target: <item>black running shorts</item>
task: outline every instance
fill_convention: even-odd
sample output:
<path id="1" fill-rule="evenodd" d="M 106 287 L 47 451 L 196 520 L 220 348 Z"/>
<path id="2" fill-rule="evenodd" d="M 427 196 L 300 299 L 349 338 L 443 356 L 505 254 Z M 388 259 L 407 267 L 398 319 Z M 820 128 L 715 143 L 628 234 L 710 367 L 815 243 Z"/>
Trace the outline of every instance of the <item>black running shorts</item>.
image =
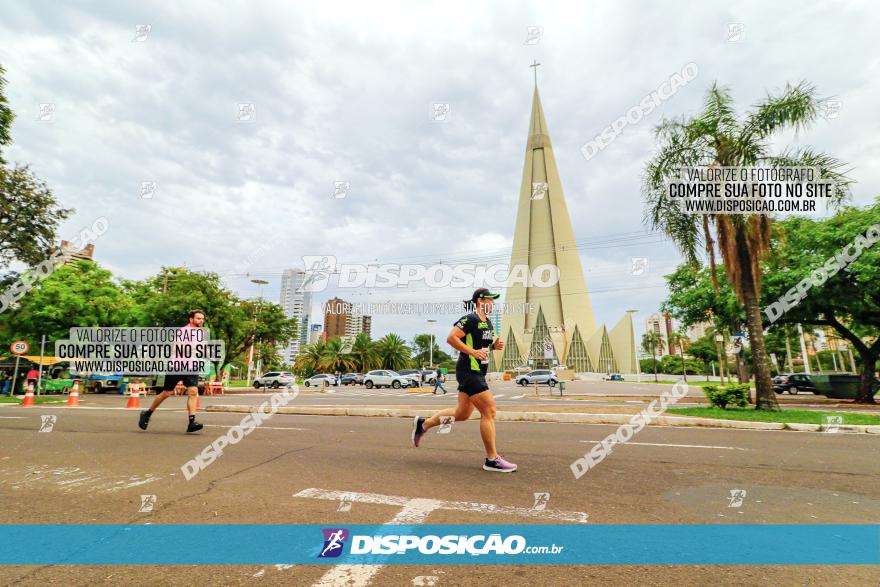
<path id="1" fill-rule="evenodd" d="M 165 391 L 173 391 L 178 383 L 182 381 L 185 387 L 198 387 L 198 375 L 188 374 L 166 374 L 163 389 Z"/>
<path id="2" fill-rule="evenodd" d="M 485 379 L 485 375 L 480 371 L 464 370 L 456 370 L 456 377 L 458 384 L 458 391 L 466 393 L 469 396 L 473 396 L 488 390 L 489 387 Z"/>

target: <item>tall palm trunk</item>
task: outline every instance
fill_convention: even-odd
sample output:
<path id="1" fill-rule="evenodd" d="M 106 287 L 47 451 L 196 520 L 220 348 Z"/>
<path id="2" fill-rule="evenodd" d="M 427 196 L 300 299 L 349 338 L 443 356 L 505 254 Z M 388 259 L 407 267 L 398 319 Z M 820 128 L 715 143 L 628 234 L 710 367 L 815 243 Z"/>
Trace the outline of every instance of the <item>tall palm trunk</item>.
<path id="1" fill-rule="evenodd" d="M 752 361 L 755 372 L 756 400 L 756 409 L 779 410 L 776 394 L 773 389 L 768 356 L 764 339 L 761 312 L 753 267 L 744 234 L 740 234 L 737 240 L 737 252 L 742 273 L 742 292 L 750 343 L 752 354 Z"/>
<path id="2" fill-rule="evenodd" d="M 684 382 L 687 382 L 686 364 L 684 354 L 683 346 L 681 342 L 679 342 L 679 348 L 681 356 L 682 361 L 683 373 L 683 378 Z"/>
<path id="3" fill-rule="evenodd" d="M 657 363 L 654 344 L 653 341 L 651 345 L 652 354 L 652 358 L 653 368 L 655 379 L 655 383 L 658 382 L 657 369 Z"/>

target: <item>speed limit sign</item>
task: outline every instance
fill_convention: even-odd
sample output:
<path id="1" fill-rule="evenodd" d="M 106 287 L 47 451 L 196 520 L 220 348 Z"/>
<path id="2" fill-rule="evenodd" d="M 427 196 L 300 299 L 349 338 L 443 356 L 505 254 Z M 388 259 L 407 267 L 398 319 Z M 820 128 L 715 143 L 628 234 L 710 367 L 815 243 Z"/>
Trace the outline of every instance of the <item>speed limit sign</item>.
<path id="1" fill-rule="evenodd" d="M 14 342 L 10 345 L 10 349 L 13 354 L 18 355 L 22 355 L 26 353 L 30 348 L 28 343 L 24 340 L 19 340 Z"/>

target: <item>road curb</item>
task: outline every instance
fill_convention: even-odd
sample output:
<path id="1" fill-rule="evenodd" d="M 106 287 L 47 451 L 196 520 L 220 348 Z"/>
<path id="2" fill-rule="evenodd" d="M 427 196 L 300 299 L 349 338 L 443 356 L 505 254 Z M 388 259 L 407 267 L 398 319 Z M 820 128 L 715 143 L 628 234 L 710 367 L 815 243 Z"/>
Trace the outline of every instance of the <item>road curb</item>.
<path id="1" fill-rule="evenodd" d="M 682 427 L 703 427 L 762 430 L 822 431 L 822 425 L 813 424 L 756 422 L 675 416 L 659 416 L 651 421 L 651 425 Z M 431 410 L 340 406 L 336 407 L 286 406 L 277 408 L 279 414 L 305 415 L 383 417 L 408 418 L 433 415 L 437 411 Z M 597 414 L 534 412 L 514 412 L 498 411 L 495 419 L 501 421 L 542 422 L 600 424 L 627 424 L 633 418 L 634 414 Z M 216 412 L 248 413 L 256 410 L 256 406 L 228 405 L 207 405 L 205 411 Z M 880 426 L 848 425 L 838 425 L 838 431 L 846 433 L 865 433 L 880 434 Z"/>

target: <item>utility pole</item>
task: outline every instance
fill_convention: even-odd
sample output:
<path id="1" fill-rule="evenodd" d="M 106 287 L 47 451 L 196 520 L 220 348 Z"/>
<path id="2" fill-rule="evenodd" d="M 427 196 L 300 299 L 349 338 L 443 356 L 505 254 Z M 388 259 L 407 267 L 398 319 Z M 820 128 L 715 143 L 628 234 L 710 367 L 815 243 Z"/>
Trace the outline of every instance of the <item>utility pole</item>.
<path id="1" fill-rule="evenodd" d="M 784 328 L 784 333 L 786 352 L 786 360 L 788 367 L 788 372 L 792 373 L 794 372 L 793 368 L 791 351 L 790 347 L 788 326 L 787 323 Z"/>
<path id="2" fill-rule="evenodd" d="M 430 366 L 433 370 L 433 357 L 434 335 L 432 331 L 430 334 L 430 339 L 429 360 Z M 428 319 L 427 321 L 429 324 L 436 323 L 436 319 Z"/>
<path id="3" fill-rule="evenodd" d="M 268 281 L 260 279 L 252 279 L 251 282 L 259 286 L 259 300 L 258 311 L 255 312 L 255 317 L 261 313 L 263 301 L 262 290 L 263 292 L 263 286 L 269 283 Z M 248 379 L 250 382 L 254 349 L 253 341 L 252 343 L 250 352 L 250 356 L 248 372 Z M 257 371 L 257 376 L 262 377 L 262 352 L 260 352 L 258 356 Z M 259 340 L 257 344 L 262 351 L 262 342 Z"/>
<path id="4" fill-rule="evenodd" d="M 40 361 L 38 376 L 37 389 L 37 396 L 41 396 L 41 390 L 43 367 L 44 356 L 45 352 L 46 336 L 44 333 L 41 340 Z"/>
<path id="5" fill-rule="evenodd" d="M 637 346 L 634 325 L 634 317 L 638 310 L 636 309 L 630 309 L 626 311 L 630 318 L 630 326 L 631 336 L 633 341 L 634 361 L 637 377 L 637 382 L 641 384 L 641 376 L 639 360 L 639 354 Z"/>
<path id="6" fill-rule="evenodd" d="M 804 373 L 808 375 L 812 373 L 810 366 L 804 337 L 805 335 L 801 324 L 798 322 L 797 326 L 804 366 Z"/>
<path id="7" fill-rule="evenodd" d="M 723 387 L 725 380 L 724 368 L 722 360 L 722 346 L 724 339 L 723 335 L 721 333 L 716 331 L 714 338 L 716 345 L 716 352 L 718 359 L 719 364 L 719 368 L 720 382 Z"/>

